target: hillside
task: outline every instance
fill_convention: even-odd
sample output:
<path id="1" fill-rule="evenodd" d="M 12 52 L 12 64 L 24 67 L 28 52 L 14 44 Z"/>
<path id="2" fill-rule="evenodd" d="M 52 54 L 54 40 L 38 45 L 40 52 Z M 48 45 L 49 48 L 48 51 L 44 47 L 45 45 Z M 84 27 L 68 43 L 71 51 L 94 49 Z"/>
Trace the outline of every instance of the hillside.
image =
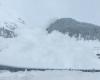
<path id="1" fill-rule="evenodd" d="M 71 18 L 60 18 L 62 19 L 58 19 L 54 22 L 50 24 L 49 28 L 47 28 L 48 33 L 50 33 L 55 30 L 56 30 L 64 34 L 67 34 L 71 37 L 76 37 L 78 39 L 84 38 L 82 39 L 87 40 L 100 40 L 100 26 L 96 26 L 96 25 L 90 23 L 80 22 Z"/>

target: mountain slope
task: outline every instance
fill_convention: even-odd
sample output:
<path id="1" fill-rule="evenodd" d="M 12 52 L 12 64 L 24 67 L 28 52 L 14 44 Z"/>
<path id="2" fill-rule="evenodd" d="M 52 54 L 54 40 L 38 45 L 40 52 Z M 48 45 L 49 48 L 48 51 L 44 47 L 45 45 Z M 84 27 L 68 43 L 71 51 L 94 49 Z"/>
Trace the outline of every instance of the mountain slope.
<path id="1" fill-rule="evenodd" d="M 49 28 L 47 28 L 48 33 L 50 33 L 55 30 L 56 30 L 64 34 L 67 34 L 71 37 L 75 37 L 79 39 L 80 37 L 80 39 L 83 38 L 85 40 L 97 40 L 95 39 L 100 40 L 100 26 L 98 26 L 88 23 L 80 22 L 75 20 L 71 18 L 62 18 L 57 20 L 53 23 L 51 24 L 50 24 Z"/>

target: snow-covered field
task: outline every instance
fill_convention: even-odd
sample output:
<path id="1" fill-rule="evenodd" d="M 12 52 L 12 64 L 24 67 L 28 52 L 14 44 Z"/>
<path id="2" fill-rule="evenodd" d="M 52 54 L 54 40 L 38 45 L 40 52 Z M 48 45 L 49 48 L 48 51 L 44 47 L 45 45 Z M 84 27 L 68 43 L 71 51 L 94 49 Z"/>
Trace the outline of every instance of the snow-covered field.
<path id="1" fill-rule="evenodd" d="M 100 80 L 100 73 L 88 73 L 80 72 L 76 72 L 72 71 L 74 72 L 64 71 L 43 71 L 45 72 L 37 71 L 32 71 L 30 72 L 18 72 L 14 73 L 6 72 L 0 73 L 0 80 Z"/>

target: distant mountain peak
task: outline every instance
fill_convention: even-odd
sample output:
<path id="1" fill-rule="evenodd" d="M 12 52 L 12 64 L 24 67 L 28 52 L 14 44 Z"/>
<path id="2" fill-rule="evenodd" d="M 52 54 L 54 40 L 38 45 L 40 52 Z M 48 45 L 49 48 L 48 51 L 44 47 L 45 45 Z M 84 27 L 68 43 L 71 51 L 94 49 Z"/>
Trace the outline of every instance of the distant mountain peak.
<path id="1" fill-rule="evenodd" d="M 65 21 L 68 22 L 66 21 L 71 22 L 76 22 L 76 20 L 72 18 L 62 18 L 57 20 L 60 21 L 58 20 L 63 21 Z"/>
<path id="2" fill-rule="evenodd" d="M 62 19 L 58 19 L 52 23 L 51 23 L 47 29 L 48 33 L 50 33 L 55 30 L 60 32 L 64 34 L 68 34 L 70 37 L 74 37 L 78 39 L 91 40 L 97 40 L 95 39 L 100 40 L 100 26 L 95 25 L 90 23 L 80 22 L 72 18 L 60 18 Z"/>

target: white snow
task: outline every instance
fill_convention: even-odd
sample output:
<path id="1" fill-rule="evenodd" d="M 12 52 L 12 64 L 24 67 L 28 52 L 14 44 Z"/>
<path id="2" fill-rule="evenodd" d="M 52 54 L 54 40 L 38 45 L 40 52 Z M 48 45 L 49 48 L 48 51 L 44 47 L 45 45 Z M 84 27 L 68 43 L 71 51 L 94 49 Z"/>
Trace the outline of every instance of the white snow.
<path id="1" fill-rule="evenodd" d="M 96 51 L 95 47 L 100 47 L 100 42 L 96 40 L 94 41 L 87 41 L 81 40 L 77 41 L 75 38 L 71 38 L 67 35 L 64 35 L 59 32 L 55 31 L 53 33 L 49 34 L 47 34 L 46 28 L 48 27 L 44 25 L 43 24 L 39 22 L 43 20 L 41 20 L 38 22 L 39 19 L 35 21 L 30 20 L 30 17 L 21 13 L 19 9 L 18 4 L 19 3 L 20 7 L 22 6 L 23 0 L 17 2 L 17 0 L 15 2 L 11 0 L 10 2 L 7 0 L 4 1 L 1 0 L 1 4 L 3 2 L 3 3 L 0 8 L 0 24 L 3 25 L 4 25 L 5 22 L 12 23 L 12 22 L 17 24 L 18 26 L 16 30 L 15 31 L 18 35 L 18 37 L 10 39 L 8 39 L 0 38 L 0 60 L 0 64 L 11 65 L 11 66 L 26 67 L 46 68 L 89 68 L 94 69 L 92 68 L 100 69 L 100 61 L 96 55 L 97 52 Z M 24 9 L 26 5 L 26 3 L 25 2 L 24 8 L 22 8 L 20 9 Z M 37 25 L 34 24 L 36 23 Z M 23 23 L 24 21 L 24 25 Z"/>
<path id="2" fill-rule="evenodd" d="M 96 52 L 95 47 L 99 47 L 100 45 L 100 43 L 97 41 L 86 41 L 82 40 L 78 41 L 74 38 L 71 38 L 66 35 L 61 34 L 60 32 L 56 32 L 56 31 L 51 34 L 48 34 L 41 29 L 37 29 L 39 28 L 35 29 L 26 29 L 22 30 L 18 37 L 14 39 L 1 39 L 2 43 L 3 46 L 4 44 L 4 47 L 8 47 L 0 53 L 0 63 L 3 64 L 11 65 L 16 66 L 27 67 L 31 67 L 52 68 L 91 68 L 91 69 L 95 68 L 99 68 L 100 66 L 99 60 L 97 56 L 96 57 Z"/>
<path id="3" fill-rule="evenodd" d="M 73 37 L 74 38 L 71 38 L 67 35 L 65 35 L 57 31 L 54 31 L 50 34 L 48 34 L 46 30 L 49 19 L 51 19 L 53 16 L 54 18 L 56 17 L 62 13 L 59 9 L 60 9 L 63 9 L 59 7 L 59 8 L 57 6 L 61 6 L 60 4 L 56 4 L 56 0 L 54 4 L 51 0 L 50 3 L 54 6 L 56 5 L 56 8 L 54 9 L 50 7 L 51 5 L 47 0 L 47 2 L 45 0 L 42 2 L 41 3 L 41 7 L 38 2 L 37 0 L 35 3 L 31 3 L 33 1 L 31 0 L 0 0 L 0 27 L 3 26 L 5 26 L 5 23 L 12 24 L 10 23 L 15 23 L 17 26 L 15 33 L 19 35 L 18 36 L 14 38 L 4 38 L 0 37 L 0 64 L 13 66 L 22 67 L 42 68 L 64 68 L 83 69 L 100 69 L 100 59 L 96 56 L 97 52 L 97 48 L 100 48 L 100 42 L 97 40 L 93 41 L 91 40 L 87 41 L 81 40 L 77 40 Z M 22 72 L 17 72 L 13 73 L 4 71 L 0 71 L 0 80 L 99 80 L 100 78 L 100 73 L 87 73 L 72 71 L 68 71 L 64 70 L 66 71 L 34 71 L 26 72 L 28 71 Z M 48 3 L 44 6 L 44 2 Z M 31 5 L 35 4 L 35 7 Z M 46 7 L 45 6 L 49 5 L 50 6 Z M 32 9 L 34 9 L 33 11 L 32 13 Z M 29 4 L 29 6 L 26 5 Z M 59 10 L 55 10 L 56 9 L 58 9 Z M 45 12 L 48 11 L 50 12 Z M 33 13 L 34 11 L 34 15 Z"/>
<path id="4" fill-rule="evenodd" d="M 33 72 L 20 72 L 14 73 L 6 72 L 0 73 L 0 80 L 99 80 L 100 78 L 100 73 L 88 73 L 76 72 L 62 71 L 48 71 L 42 72 L 36 71 L 38 72 L 31 71 Z"/>

